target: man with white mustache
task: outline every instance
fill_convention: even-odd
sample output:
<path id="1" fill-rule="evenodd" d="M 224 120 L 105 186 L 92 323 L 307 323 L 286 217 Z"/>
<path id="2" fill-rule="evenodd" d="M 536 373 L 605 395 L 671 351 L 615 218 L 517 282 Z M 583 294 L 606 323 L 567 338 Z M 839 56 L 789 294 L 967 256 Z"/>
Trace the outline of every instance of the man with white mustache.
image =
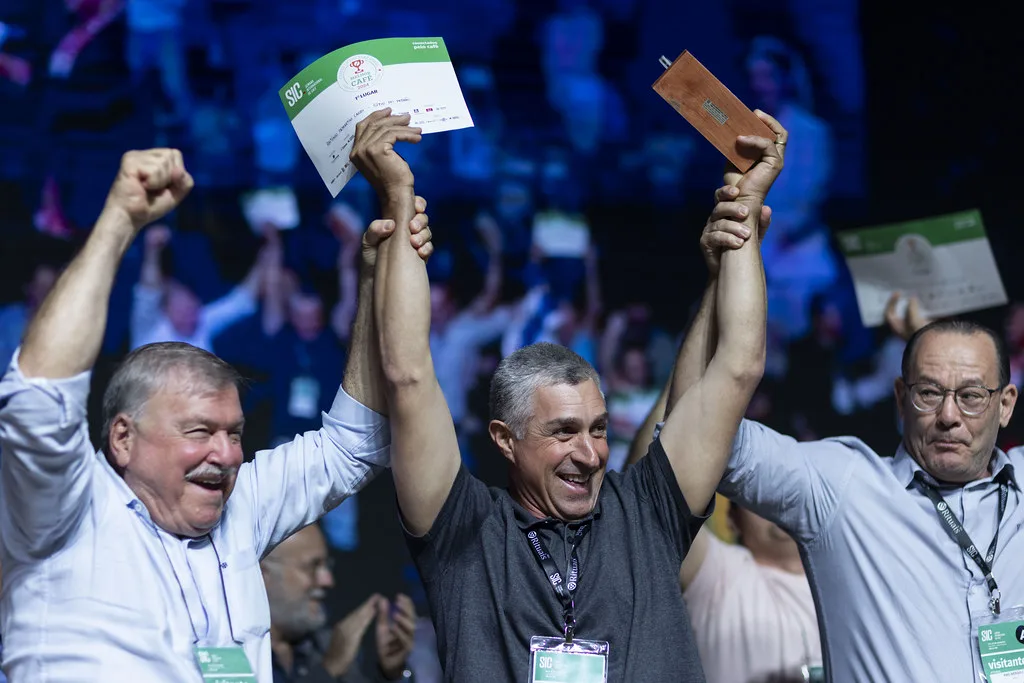
<path id="1" fill-rule="evenodd" d="M 349 362 L 341 388 L 319 431 L 308 432 L 244 465 L 240 439 L 244 423 L 235 369 L 214 355 L 184 343 L 151 344 L 130 352 L 114 374 L 104 396 L 101 451 L 91 447 L 86 416 L 91 371 L 103 337 L 111 287 L 121 258 L 139 231 L 179 205 L 194 185 L 177 150 L 158 149 L 125 153 L 104 208 L 85 245 L 39 309 L 0 384 L 0 557 L 5 571 L 2 600 L 3 666 L 13 681 L 195 683 L 221 676 L 236 683 L 271 683 L 270 613 L 258 561 L 286 537 L 317 519 L 359 489 L 388 464 L 389 440 L 376 344 L 371 341 L 373 268 L 377 244 L 395 229 L 392 222 L 376 221 L 363 237 L 363 274 Z M 403 229 L 419 257 L 426 258 L 432 250 L 421 198 L 416 200 L 419 213 Z"/>

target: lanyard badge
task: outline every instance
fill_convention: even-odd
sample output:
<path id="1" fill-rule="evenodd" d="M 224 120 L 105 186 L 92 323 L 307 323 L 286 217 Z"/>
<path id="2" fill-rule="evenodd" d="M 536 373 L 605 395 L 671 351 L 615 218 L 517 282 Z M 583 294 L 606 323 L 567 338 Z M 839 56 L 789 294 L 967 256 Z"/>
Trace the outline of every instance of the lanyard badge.
<path id="1" fill-rule="evenodd" d="M 978 680 L 990 683 L 1013 683 L 1024 679 L 1024 607 L 1017 606 L 1005 609 L 999 617 L 990 617 L 985 620 L 986 615 L 979 615 L 982 622 L 975 632 L 975 645 L 982 671 L 979 673 Z"/>
<path id="2" fill-rule="evenodd" d="M 258 683 L 244 649 L 240 646 L 224 647 L 203 647 L 195 646 L 194 653 L 204 683 Z"/>
<path id="3" fill-rule="evenodd" d="M 608 672 L 608 658 L 609 646 L 608 642 L 576 639 L 575 596 L 579 585 L 580 569 L 578 547 L 584 536 L 590 531 L 591 522 L 584 522 L 578 526 L 570 541 L 571 546 L 570 561 L 564 578 L 536 529 L 526 532 L 527 540 L 556 595 L 562 605 L 563 634 L 559 637 L 532 636 L 530 646 L 530 682 L 563 683 L 606 683 Z"/>

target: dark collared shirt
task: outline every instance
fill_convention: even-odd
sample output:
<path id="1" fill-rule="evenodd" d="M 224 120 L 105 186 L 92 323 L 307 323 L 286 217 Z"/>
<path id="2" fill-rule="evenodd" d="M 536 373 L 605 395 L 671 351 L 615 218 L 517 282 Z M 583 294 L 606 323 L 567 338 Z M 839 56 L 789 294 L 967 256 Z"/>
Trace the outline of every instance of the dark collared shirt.
<path id="1" fill-rule="evenodd" d="M 322 631 L 311 636 L 293 646 L 293 663 L 290 671 L 286 670 L 276 656 L 272 654 L 273 683 L 393 683 L 383 675 L 374 657 L 359 656 L 342 676 L 335 678 L 326 671 L 323 665 L 324 652 L 330 637 L 330 631 Z"/>
<path id="2" fill-rule="evenodd" d="M 526 538 L 527 531 L 536 530 L 563 572 L 569 560 L 569 539 L 579 523 L 567 524 L 554 519 L 536 519 L 501 489 L 490 489 L 462 468 L 432 529 L 423 538 L 406 537 L 426 587 L 446 681 L 521 682 L 527 680 L 531 636 L 558 636 L 563 632 L 562 606 Z M 705 681 L 678 582 L 680 563 L 706 516 L 692 516 L 659 440 L 653 443 L 648 456 L 625 473 L 608 472 L 590 521 L 592 526 L 579 545 L 580 572 L 575 599 L 578 639 L 609 642 L 609 682 L 658 681 Z"/>

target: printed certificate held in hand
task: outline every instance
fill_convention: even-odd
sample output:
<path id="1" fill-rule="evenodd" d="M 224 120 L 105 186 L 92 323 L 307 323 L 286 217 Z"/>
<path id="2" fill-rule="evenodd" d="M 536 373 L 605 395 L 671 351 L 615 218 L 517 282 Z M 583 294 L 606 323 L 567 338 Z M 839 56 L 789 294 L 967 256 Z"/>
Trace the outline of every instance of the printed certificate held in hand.
<path id="1" fill-rule="evenodd" d="M 973 210 L 937 217 L 839 233 L 838 239 L 852 275 L 862 322 L 867 328 L 883 324 L 885 304 L 894 291 L 917 296 L 924 316 L 931 318 L 947 316 L 1004 304 L 1007 298 L 979 211 Z"/>
<path id="2" fill-rule="evenodd" d="M 473 123 L 443 40 L 439 38 L 389 38 L 356 43 L 329 53 L 304 69 L 280 89 L 279 97 L 303 146 L 333 196 L 337 195 L 356 171 L 349 159 L 357 123 L 373 111 L 391 107 L 393 114 L 411 114 L 410 126 L 422 128 L 424 134 L 472 127 Z"/>

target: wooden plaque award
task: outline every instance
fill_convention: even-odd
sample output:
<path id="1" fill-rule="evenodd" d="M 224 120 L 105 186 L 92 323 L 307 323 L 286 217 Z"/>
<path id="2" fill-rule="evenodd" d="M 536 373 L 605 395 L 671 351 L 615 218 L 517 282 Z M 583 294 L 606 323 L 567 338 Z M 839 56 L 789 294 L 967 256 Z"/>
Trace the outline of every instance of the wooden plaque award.
<path id="1" fill-rule="evenodd" d="M 755 153 L 742 151 L 736 144 L 736 137 L 743 135 L 753 135 L 775 140 L 775 133 L 764 123 L 713 75 L 688 52 L 684 51 L 653 84 L 653 89 L 675 109 L 742 172 L 746 172 L 760 157 Z"/>

